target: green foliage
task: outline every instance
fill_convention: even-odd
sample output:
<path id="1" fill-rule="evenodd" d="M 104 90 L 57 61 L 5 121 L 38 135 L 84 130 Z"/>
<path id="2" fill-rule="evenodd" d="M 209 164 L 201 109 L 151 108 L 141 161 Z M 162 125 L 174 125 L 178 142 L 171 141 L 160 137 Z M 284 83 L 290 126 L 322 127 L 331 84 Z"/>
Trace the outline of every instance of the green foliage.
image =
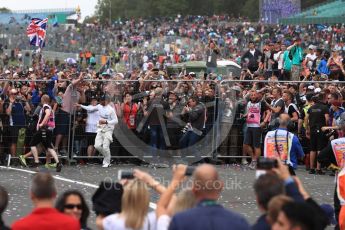
<path id="1" fill-rule="evenodd" d="M 259 16 L 259 0 L 98 0 L 98 4 L 96 8 L 96 15 L 100 20 L 102 22 L 108 22 L 111 16 L 112 21 L 122 18 L 130 18 L 149 17 L 164 16 L 168 17 L 178 15 L 176 14 L 189 15 L 203 15 L 224 14 L 228 14 L 236 17 L 241 16 L 247 17 L 253 20 L 257 20 Z M 326 0 L 301 0 L 302 8 L 310 7 L 310 6 L 324 2 Z"/>
<path id="2" fill-rule="evenodd" d="M 11 10 L 5 7 L 1 7 L 0 9 L 0 13 L 10 13 L 11 11 Z"/>

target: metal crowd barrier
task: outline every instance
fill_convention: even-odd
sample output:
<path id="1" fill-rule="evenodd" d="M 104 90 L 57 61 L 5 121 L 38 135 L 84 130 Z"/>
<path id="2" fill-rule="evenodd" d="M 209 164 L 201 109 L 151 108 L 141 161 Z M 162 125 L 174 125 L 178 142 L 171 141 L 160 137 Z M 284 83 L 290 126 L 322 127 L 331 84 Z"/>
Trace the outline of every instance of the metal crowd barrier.
<path id="1" fill-rule="evenodd" d="M 105 92 L 109 95 L 111 102 L 117 109 L 121 108 L 125 90 L 134 91 L 132 98 L 135 103 L 141 104 L 137 106 L 138 111 L 153 91 L 157 90 L 156 86 L 163 86 L 163 91 L 160 100 L 164 102 L 161 109 L 157 113 L 159 122 L 158 126 L 167 128 L 159 132 L 164 136 L 155 135 L 160 140 L 156 143 L 165 142 L 162 148 L 154 147 L 150 138 L 154 125 L 151 120 L 142 122 L 145 116 L 139 119 L 139 112 L 136 113 L 135 128 L 128 129 L 128 121 L 118 114 L 119 123 L 115 127 L 112 144 L 110 146 L 112 159 L 138 159 L 149 162 L 156 161 L 169 162 L 184 161 L 191 162 L 206 156 L 214 160 L 223 159 L 239 159 L 249 157 L 242 156 L 243 132 L 243 126 L 235 121 L 237 111 L 236 104 L 244 96 L 237 91 L 240 84 L 247 85 L 248 92 L 254 83 L 265 86 L 276 87 L 278 82 L 259 80 L 250 81 L 230 80 L 205 80 L 197 79 L 159 80 L 151 79 L 143 81 L 132 80 L 92 79 L 85 79 L 84 87 L 92 87 L 101 85 L 101 92 Z M 202 98 L 202 106 L 207 109 L 207 119 L 203 125 L 200 141 L 189 147 L 183 148 L 178 144 L 184 134 L 183 130 L 188 123 L 179 117 L 175 120 L 167 117 L 171 109 L 167 101 L 169 96 L 168 92 L 175 91 L 181 104 L 179 109 L 182 110 L 191 93 L 188 87 L 195 87 L 195 93 L 200 95 L 213 94 L 213 98 Z M 74 110 L 69 116 L 71 122 L 63 125 L 68 125 L 68 135 L 64 137 L 67 141 L 66 155 L 60 156 L 69 163 L 77 161 L 104 158 L 100 155 L 88 156 L 87 152 L 89 135 L 85 134 L 85 126 L 76 126 L 80 111 Z M 285 82 L 279 81 L 280 88 L 284 89 L 286 84 L 301 84 L 310 85 L 325 84 L 334 86 L 334 82 L 315 81 Z M 0 149 L 1 153 L 9 153 L 9 141 L 2 141 Z M 22 153 L 28 153 L 28 139 L 20 148 L 27 147 L 25 152 L 23 148 Z M 0 79 L 0 84 L 3 84 L 9 80 Z M 10 80 L 14 82 L 23 82 L 26 80 Z M 2 136 L 7 139 L 12 137 L 7 134 Z M 85 115 L 80 120 L 84 124 Z M 339 83 L 335 86 L 339 87 L 343 83 Z M 61 146 L 54 146 L 61 150 Z M 44 82 L 42 79 L 35 82 Z M 257 88 L 262 91 L 265 88 Z M 4 128 L 4 120 L 1 127 Z"/>

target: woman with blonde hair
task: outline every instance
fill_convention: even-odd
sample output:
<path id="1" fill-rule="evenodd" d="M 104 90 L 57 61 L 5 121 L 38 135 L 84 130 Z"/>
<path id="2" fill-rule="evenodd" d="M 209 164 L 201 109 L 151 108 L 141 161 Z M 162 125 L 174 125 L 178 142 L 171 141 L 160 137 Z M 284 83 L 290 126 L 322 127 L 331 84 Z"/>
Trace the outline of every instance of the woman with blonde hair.
<path id="1" fill-rule="evenodd" d="M 122 209 L 121 213 L 117 214 L 113 214 L 106 217 L 103 221 L 103 230 L 110 230 L 114 229 L 121 230 L 146 230 L 155 229 L 155 218 L 153 213 L 148 214 L 150 196 L 146 184 L 138 179 L 134 179 L 129 181 L 124 187 L 124 192 L 122 198 Z"/>

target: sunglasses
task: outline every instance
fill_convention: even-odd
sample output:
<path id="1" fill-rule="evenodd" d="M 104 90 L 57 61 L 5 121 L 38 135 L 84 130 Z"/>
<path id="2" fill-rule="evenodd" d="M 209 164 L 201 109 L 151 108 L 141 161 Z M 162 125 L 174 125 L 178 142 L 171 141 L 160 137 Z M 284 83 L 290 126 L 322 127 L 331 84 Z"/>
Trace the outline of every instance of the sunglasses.
<path id="1" fill-rule="evenodd" d="M 65 207 L 63 208 L 68 209 L 72 209 L 76 208 L 80 210 L 82 209 L 82 205 L 80 204 L 75 204 L 77 205 L 71 204 L 67 204 L 63 206 Z"/>

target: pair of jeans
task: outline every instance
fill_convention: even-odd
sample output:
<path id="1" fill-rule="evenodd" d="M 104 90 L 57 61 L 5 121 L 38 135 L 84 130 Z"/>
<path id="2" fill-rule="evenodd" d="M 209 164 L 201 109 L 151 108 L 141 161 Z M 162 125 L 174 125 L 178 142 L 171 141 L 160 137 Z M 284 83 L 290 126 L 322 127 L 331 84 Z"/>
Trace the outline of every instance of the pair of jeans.
<path id="1" fill-rule="evenodd" d="M 151 154 L 153 158 L 153 159 L 157 160 L 158 154 L 157 150 L 159 149 L 163 150 L 166 149 L 166 146 L 162 128 L 160 125 L 150 125 L 149 134 L 150 132 L 150 141 L 149 143 L 152 148 L 151 149 Z"/>
<path id="2" fill-rule="evenodd" d="M 195 133 L 192 131 L 186 131 L 188 132 L 184 133 L 179 142 L 180 149 L 181 148 L 186 148 L 191 146 L 198 142 L 200 140 L 200 136 Z"/>

